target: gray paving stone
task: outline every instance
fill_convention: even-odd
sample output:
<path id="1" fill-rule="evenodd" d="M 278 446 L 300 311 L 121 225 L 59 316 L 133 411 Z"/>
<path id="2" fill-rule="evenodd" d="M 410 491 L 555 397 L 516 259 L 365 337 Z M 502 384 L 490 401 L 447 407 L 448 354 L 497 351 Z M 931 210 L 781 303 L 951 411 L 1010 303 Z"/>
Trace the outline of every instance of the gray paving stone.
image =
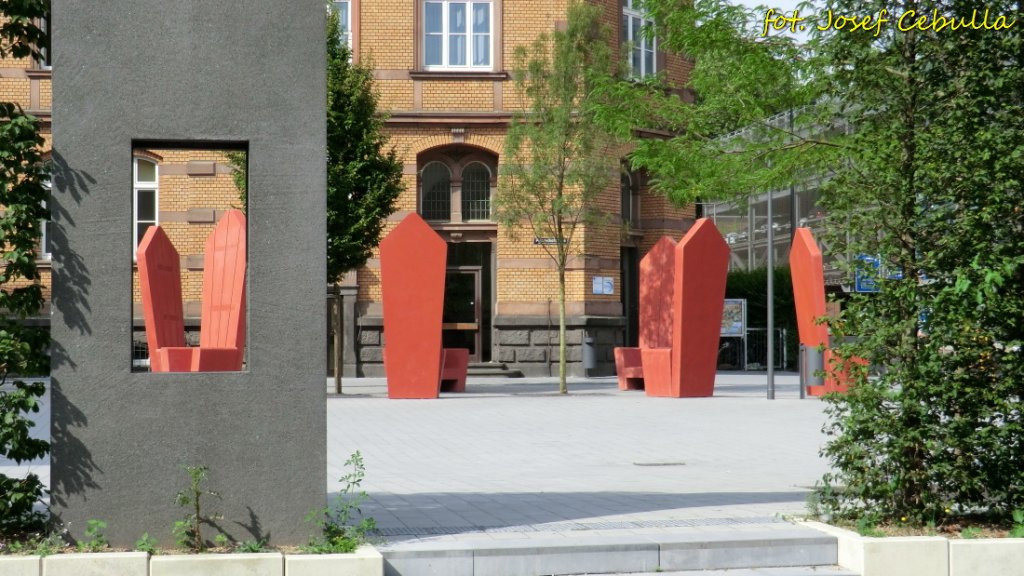
<path id="1" fill-rule="evenodd" d="M 471 551 L 442 549 L 433 551 L 422 550 L 418 551 L 399 551 L 384 555 L 384 576 L 407 576 L 411 575 L 422 576 L 473 576 L 473 556 Z"/>
<path id="2" fill-rule="evenodd" d="M 342 488 L 337 479 L 349 472 L 343 462 L 358 449 L 366 461 L 366 476 L 361 488 L 369 494 L 362 511 L 378 519 L 390 563 L 387 574 L 473 574 L 473 553 L 505 546 L 494 558 L 546 542 L 575 543 L 581 538 L 600 536 L 619 544 L 638 540 L 658 546 L 665 560 L 688 552 L 680 543 L 716 539 L 718 532 L 749 541 L 775 539 L 771 532 L 793 530 L 778 514 L 802 513 L 809 488 L 828 468 L 817 452 L 822 444 L 823 404 L 817 399 L 797 400 L 794 375 L 779 374 L 776 401 L 765 400 L 764 374 L 719 374 L 714 398 L 680 399 L 647 398 L 642 392 L 619 392 L 614 378 L 571 379 L 568 398 L 557 395 L 555 378 L 469 378 L 466 393 L 446 395 L 438 400 L 388 401 L 385 378 L 344 379 L 345 394 L 328 398 L 328 463 L 325 487 L 333 495 Z M 48 461 L 31 463 L 32 470 L 48 478 Z M 766 559 L 780 552 L 766 547 Z M 636 464 L 683 463 L 675 466 Z M 43 418 L 50 417 L 44 400 Z M 410 571 L 414 557 L 418 571 Z"/>
<path id="3" fill-rule="evenodd" d="M 658 546 L 652 543 L 621 543 L 622 539 L 610 538 L 602 542 L 597 541 L 586 544 L 565 545 L 557 541 L 537 541 L 532 547 L 514 546 L 475 551 L 474 556 L 474 576 L 533 576 L 539 574 L 574 574 L 607 572 L 611 570 L 636 572 L 656 569 L 659 565 L 659 555 Z"/>
<path id="4" fill-rule="evenodd" d="M 805 534 L 802 530 L 786 531 L 774 531 L 689 533 L 681 535 L 673 534 L 651 537 L 659 542 L 661 551 L 661 568 L 669 570 L 704 570 L 713 569 L 779 567 L 814 565 L 832 565 L 838 561 L 837 545 L 835 539 L 827 536 Z"/>

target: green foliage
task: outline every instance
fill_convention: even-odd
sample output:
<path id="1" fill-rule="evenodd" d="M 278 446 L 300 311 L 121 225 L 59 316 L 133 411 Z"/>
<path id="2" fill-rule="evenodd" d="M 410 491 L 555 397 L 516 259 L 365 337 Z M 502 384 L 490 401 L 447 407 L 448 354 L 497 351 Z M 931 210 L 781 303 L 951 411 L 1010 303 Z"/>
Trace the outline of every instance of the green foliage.
<path id="1" fill-rule="evenodd" d="M 1008 536 L 1014 538 L 1024 538 L 1024 509 L 1018 508 L 1012 512 L 1012 517 L 1013 525 L 1010 530 Z"/>
<path id="2" fill-rule="evenodd" d="M 49 15 L 50 0 L 4 0 L 0 5 L 0 58 L 10 57 L 17 58 L 32 57 L 38 59 L 41 55 L 41 49 L 48 46 L 49 39 L 44 31 L 37 26 L 38 20 Z"/>
<path id="3" fill-rule="evenodd" d="M 248 171 L 247 154 L 243 151 L 230 151 L 225 154 L 229 162 L 233 169 L 232 176 L 233 183 L 239 193 L 240 208 L 243 212 L 247 212 L 247 199 Z"/>
<path id="4" fill-rule="evenodd" d="M 109 547 L 109 543 L 104 533 L 107 527 L 107 523 L 101 520 L 91 519 L 87 521 L 87 526 L 85 530 L 85 537 L 76 543 L 76 547 L 79 552 L 99 552 Z"/>
<path id="5" fill-rule="evenodd" d="M 667 130 L 673 138 L 637 141 L 631 162 L 652 172 L 655 186 L 677 202 L 735 197 L 800 183 L 812 175 L 823 180 L 821 205 L 828 214 L 824 244 L 850 279 L 860 265 L 857 254 L 876 256 L 883 262 L 879 294 L 854 295 L 830 326 L 841 357 L 867 360 L 852 365 L 853 390 L 829 399 L 826 456 L 833 467 L 820 486 L 822 512 L 832 517 L 923 524 L 942 515 L 951 502 L 961 514 L 1003 521 L 1024 503 L 1024 417 L 1019 404 L 1024 391 L 1024 263 L 1024 151 L 1024 29 L 899 30 L 893 21 L 880 31 L 817 30 L 811 21 L 812 40 L 802 49 L 777 36 L 761 37 L 764 10 L 746 10 L 718 0 L 644 0 L 659 26 L 660 47 L 694 57 L 696 64 L 688 86 L 696 95 L 696 105 L 687 106 L 656 82 L 601 86 L 606 99 L 599 118 L 621 134 L 645 127 Z M 884 5 L 872 0 L 829 0 L 816 11 L 846 15 L 871 15 Z M 949 0 L 929 3 L 927 12 L 970 19 L 976 4 Z M 998 0 L 985 5 L 991 15 L 1016 16 L 1020 2 Z M 921 9 L 917 1 L 885 3 L 890 15 Z"/>
<path id="6" fill-rule="evenodd" d="M 20 464 L 42 457 L 50 450 L 48 442 L 30 437 L 30 430 L 35 424 L 25 415 L 39 411 L 38 401 L 45 393 L 44 384 L 27 382 L 15 378 L 9 384 L 8 377 L 49 374 L 48 331 L 24 325 L 23 320 L 38 313 L 44 301 L 36 264 L 36 251 L 41 232 L 41 222 L 48 218 L 48 211 L 43 204 L 49 195 L 43 184 L 48 177 L 49 170 L 41 155 L 43 142 L 37 118 L 25 113 L 17 104 L 0 102 L 0 206 L 4 207 L 0 220 L 0 245 L 3 249 L 0 264 L 0 310 L 5 311 L 0 321 L 0 456 Z M 43 517 L 35 508 L 46 490 L 36 474 L 31 473 L 24 478 L 12 478 L 0 473 L 0 536 L 31 532 L 41 528 Z M 50 3 L 36 0 L 11 0 L 0 5 L 0 56 L 24 57 L 36 53 L 35 47 L 45 45 L 45 34 L 34 25 L 34 20 L 44 15 Z"/>
<path id="7" fill-rule="evenodd" d="M 597 114 L 602 124 L 623 137 L 631 137 L 634 148 L 629 157 L 633 169 L 649 171 L 651 188 L 683 207 L 699 200 L 729 200 L 784 187 L 809 177 L 818 177 L 835 164 L 842 147 L 827 136 L 835 128 L 826 108 L 815 105 L 822 91 L 818 62 L 789 37 L 777 35 L 762 36 L 764 8 L 752 9 L 719 0 L 642 0 L 641 5 L 654 18 L 659 49 L 685 57 L 694 64 L 686 83 L 678 87 L 662 76 L 639 82 L 610 81 L 598 87 L 601 103 Z M 643 137 L 650 132 L 670 135 L 663 138 Z"/>
<path id="8" fill-rule="evenodd" d="M 867 537 L 874 537 L 878 538 L 887 536 L 885 532 L 876 526 L 874 518 L 868 514 L 857 519 L 856 530 L 859 535 Z"/>
<path id="9" fill-rule="evenodd" d="M 966 527 L 961 530 L 960 535 L 961 539 L 975 539 L 983 537 L 983 532 L 981 528 L 975 527 Z"/>
<path id="10" fill-rule="evenodd" d="M 1024 127 L 1019 120 L 1024 114 L 1024 33 L 1019 25 L 1003 31 L 960 29 L 956 33 L 888 32 L 877 38 L 862 34 L 825 34 L 821 39 L 822 56 L 834 63 L 829 88 L 836 106 L 854 129 L 847 139 L 848 159 L 827 185 L 822 199 L 832 224 L 824 241 L 834 253 L 878 255 L 886 272 L 878 277 L 881 293 L 852 297 L 839 321 L 830 326 L 839 341 L 850 335 L 857 340 L 843 347 L 841 354 L 867 359 L 873 369 L 856 369 L 856 384 L 849 394 L 830 398 L 825 454 L 835 470 L 822 480 L 826 486 L 844 486 L 823 503 L 839 516 L 856 516 L 871 510 L 887 521 L 905 516 L 919 524 L 940 516 L 950 502 L 962 513 L 1001 522 L 1024 504 L 1024 417 L 1019 404 L 1024 391 L 1024 251 L 1020 250 L 1024 223 Z M 871 13 L 876 7 L 871 2 L 832 1 L 828 6 L 837 13 Z M 934 2 L 939 13 L 970 17 L 972 5 L 958 2 Z M 994 2 L 985 6 L 994 15 L 1018 11 L 1016 2 Z M 917 5 L 909 1 L 886 6 L 897 14 Z M 851 276 L 859 261 L 852 258 L 843 265 Z"/>
<path id="11" fill-rule="evenodd" d="M 61 533 L 55 532 L 42 532 L 30 534 L 22 538 L 5 541 L 0 548 L 0 553 L 19 555 L 31 555 L 46 556 L 58 553 L 66 549 L 67 545 Z"/>
<path id="12" fill-rule="evenodd" d="M 397 199 L 402 190 L 401 180 L 403 167 L 394 149 L 385 151 L 387 140 L 383 131 L 385 119 L 378 109 L 378 98 L 374 91 L 372 67 L 364 64 L 350 62 L 351 55 L 347 46 L 339 41 L 339 24 L 337 14 L 329 10 L 327 34 L 327 276 L 329 281 L 336 281 L 346 272 L 363 265 L 379 242 L 386 219 L 394 212 Z"/>
<path id="13" fill-rule="evenodd" d="M 611 75 L 614 68 L 609 47 L 609 29 L 602 22 L 602 10 L 578 0 L 569 4 L 567 29 L 543 34 L 528 47 L 516 48 L 514 70 L 515 85 L 525 112 L 516 114 L 507 131 L 502 177 L 496 200 L 495 216 L 511 237 L 526 222 L 535 238 L 553 239 L 541 245 L 556 266 L 559 280 L 559 361 L 560 393 L 566 393 L 565 334 L 565 276 L 570 257 L 581 250 L 579 232 L 584 225 L 607 219 L 597 204 L 598 196 L 610 186 L 617 171 L 620 153 L 615 139 L 595 122 L 593 92 L 595 86 Z"/>
<path id="14" fill-rule="evenodd" d="M 175 503 L 190 510 L 188 514 L 182 519 L 175 522 L 172 530 L 178 547 L 188 549 L 194 552 L 202 552 L 207 544 L 202 535 L 202 525 L 220 519 L 220 514 L 209 515 L 203 512 L 202 501 L 204 496 L 220 498 L 220 494 L 203 488 L 208 472 L 207 466 L 183 466 L 189 477 L 189 487 L 178 492 L 175 498 Z"/>
<path id="15" fill-rule="evenodd" d="M 344 464 L 353 470 L 341 478 L 342 488 L 332 505 L 309 513 L 305 519 L 316 524 L 321 531 L 321 535 L 311 539 L 310 543 L 301 549 L 306 552 L 318 554 L 354 552 L 376 529 L 376 521 L 370 517 L 363 517 L 360 507 L 369 497 L 360 487 L 365 476 L 365 466 L 361 453 L 356 450 Z M 357 515 L 359 520 L 355 522 Z"/>
<path id="16" fill-rule="evenodd" d="M 144 552 L 154 555 L 158 554 L 158 542 L 146 532 L 136 541 L 133 548 L 135 551 Z"/>
<path id="17" fill-rule="evenodd" d="M 225 548 L 230 546 L 231 542 L 230 538 L 226 535 L 222 533 L 218 533 L 213 537 L 213 542 L 216 547 Z"/>
<path id="18" fill-rule="evenodd" d="M 262 539 L 258 540 L 248 540 L 238 544 L 233 551 L 241 553 L 255 553 L 266 552 L 270 550 L 266 545 L 266 541 Z"/>

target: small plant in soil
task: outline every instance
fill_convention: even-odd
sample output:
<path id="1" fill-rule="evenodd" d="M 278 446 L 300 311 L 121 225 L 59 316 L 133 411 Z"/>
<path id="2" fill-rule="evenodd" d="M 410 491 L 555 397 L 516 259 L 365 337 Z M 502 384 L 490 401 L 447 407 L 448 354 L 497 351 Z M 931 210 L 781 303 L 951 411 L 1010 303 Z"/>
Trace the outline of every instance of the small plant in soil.
<path id="1" fill-rule="evenodd" d="M 189 513 L 181 520 L 176 521 L 172 530 L 178 546 L 195 552 L 200 552 L 204 550 L 206 545 L 202 535 L 202 525 L 221 519 L 219 514 L 207 515 L 203 510 L 203 496 L 220 498 L 220 494 L 203 487 L 208 471 L 207 466 L 184 466 L 189 478 L 189 486 L 184 490 L 178 492 L 174 501 L 180 506 L 189 509 Z"/>
<path id="2" fill-rule="evenodd" d="M 84 538 L 76 543 L 76 547 L 79 552 L 98 552 L 109 547 L 109 543 L 104 533 L 107 527 L 107 523 L 101 520 L 92 519 L 88 520 Z"/>
<path id="3" fill-rule="evenodd" d="M 134 551 L 145 552 L 153 555 L 158 554 L 157 541 L 146 532 L 134 543 Z"/>
<path id="4" fill-rule="evenodd" d="M 321 530 L 321 535 L 312 539 L 307 546 L 301 547 L 304 552 L 321 554 L 332 553 L 350 553 L 367 541 L 369 535 L 376 531 L 376 521 L 372 518 L 362 516 L 360 505 L 368 499 L 368 495 L 360 487 L 365 475 L 365 465 L 360 452 L 355 451 L 344 465 L 352 467 L 352 471 L 339 479 L 343 486 L 339 494 L 331 506 L 312 511 L 307 515 L 306 520 L 315 523 Z"/>

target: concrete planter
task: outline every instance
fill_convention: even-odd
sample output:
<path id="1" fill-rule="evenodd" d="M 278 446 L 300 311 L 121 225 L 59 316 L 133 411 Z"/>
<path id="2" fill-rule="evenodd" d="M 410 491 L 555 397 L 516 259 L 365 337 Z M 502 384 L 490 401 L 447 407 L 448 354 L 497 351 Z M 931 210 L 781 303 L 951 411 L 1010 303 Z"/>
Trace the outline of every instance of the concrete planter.
<path id="1" fill-rule="evenodd" d="M 99 552 L 95 553 L 76 553 L 56 554 L 44 557 L 42 561 L 42 573 L 48 576 L 147 576 L 149 554 L 142 552 Z"/>
<path id="2" fill-rule="evenodd" d="M 362 546 L 351 554 L 330 554 L 324 555 L 308 554 L 284 555 L 285 576 L 383 576 L 383 555 L 371 546 Z"/>
<path id="3" fill-rule="evenodd" d="M 989 575 L 1008 576 L 1024 576 L 1024 538 L 949 540 L 949 558 L 950 576 L 985 576 Z"/>
<path id="4" fill-rule="evenodd" d="M 41 572 L 42 559 L 38 556 L 10 556 L 4 555 L 0 557 L 0 574 L 7 576 L 40 576 Z"/>
<path id="5" fill-rule="evenodd" d="M 835 536 L 838 541 L 838 562 L 840 566 L 867 576 L 1024 576 L 1024 539 L 992 539 L 952 540 L 941 537 L 902 537 L 880 538 L 863 537 L 851 531 L 816 522 L 805 522 L 804 524 Z"/>
<path id="6" fill-rule="evenodd" d="M 268 553 L 222 554 L 158 555 L 150 558 L 150 576 L 283 576 L 283 556 L 280 552 Z"/>
<path id="7" fill-rule="evenodd" d="M 351 554 L 328 554 L 320 555 L 306 554 L 284 555 L 280 553 L 163 555 L 151 556 L 142 552 L 114 553 L 115 552 L 57 554 L 45 557 L 35 556 L 0 556 L 0 575 L 7 576 L 383 576 L 383 556 L 373 546 L 363 546 Z"/>
<path id="8" fill-rule="evenodd" d="M 808 522 L 804 524 L 835 536 L 838 541 L 838 562 L 840 566 L 859 573 L 863 576 L 949 576 L 948 567 L 948 541 L 941 537 L 909 537 L 875 538 L 861 536 L 855 532 L 816 522 Z"/>

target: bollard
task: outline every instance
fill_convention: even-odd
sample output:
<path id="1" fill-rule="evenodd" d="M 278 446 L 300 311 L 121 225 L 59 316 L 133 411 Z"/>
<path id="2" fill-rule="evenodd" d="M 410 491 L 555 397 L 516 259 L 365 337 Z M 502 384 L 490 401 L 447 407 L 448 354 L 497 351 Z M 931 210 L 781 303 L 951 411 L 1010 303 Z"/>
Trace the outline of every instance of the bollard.
<path id="1" fill-rule="evenodd" d="M 824 367 L 824 352 L 816 347 L 810 347 L 800 344 L 800 397 L 804 398 L 808 386 L 822 385 L 825 379 L 821 373 Z"/>

